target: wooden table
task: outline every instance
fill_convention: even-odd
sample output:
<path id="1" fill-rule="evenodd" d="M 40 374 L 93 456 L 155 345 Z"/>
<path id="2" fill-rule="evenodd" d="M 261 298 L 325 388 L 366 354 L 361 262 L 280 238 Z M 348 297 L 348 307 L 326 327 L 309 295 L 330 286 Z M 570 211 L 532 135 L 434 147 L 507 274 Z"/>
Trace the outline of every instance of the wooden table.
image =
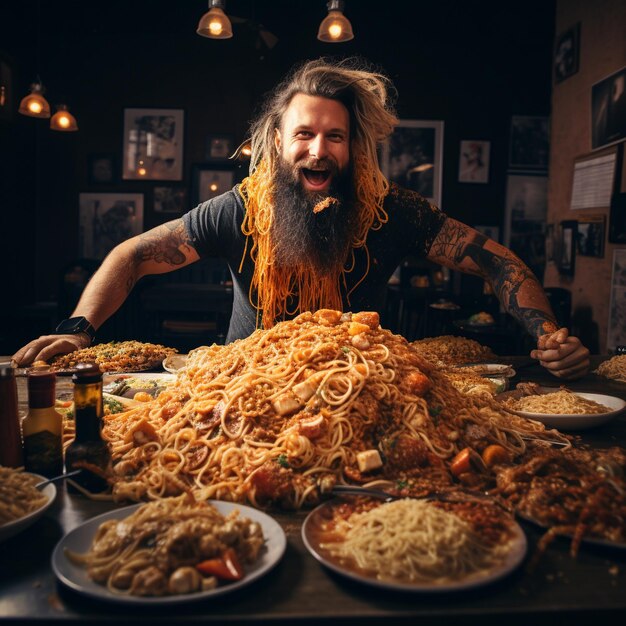
<path id="1" fill-rule="evenodd" d="M 291 624 L 297 621 L 308 623 L 401 624 L 481 624 L 531 624 L 578 623 L 619 624 L 626 618 L 626 552 L 584 546 L 575 560 L 568 555 L 569 541 L 561 539 L 552 544 L 533 573 L 521 568 L 505 579 L 479 590 L 440 595 L 394 593 L 360 585 L 329 572 L 309 555 L 299 534 L 305 513 L 272 513 L 286 531 L 288 545 L 284 558 L 269 574 L 239 591 L 214 599 L 182 606 L 149 610 L 95 602 L 64 588 L 56 582 L 50 566 L 50 556 L 57 541 L 67 532 L 91 517 L 111 509 L 113 503 L 92 501 L 69 494 L 60 486 L 56 502 L 34 526 L 0 545 L 0 624 L 78 624 L 157 623 Z M 603 426 L 580 433 L 582 440 L 595 446 L 625 445 L 626 439 L 626 414 Z M 626 398 L 626 384 L 608 381 L 593 374 L 571 384 L 574 389 L 599 392 Z M 520 367 L 527 358 L 508 359 L 519 367 L 517 379 L 559 384 L 539 367 Z M 530 555 L 543 531 L 525 523 Z M 25 402 L 25 380 L 19 379 L 20 402 Z M 70 387 L 69 379 L 62 379 L 59 388 Z"/>

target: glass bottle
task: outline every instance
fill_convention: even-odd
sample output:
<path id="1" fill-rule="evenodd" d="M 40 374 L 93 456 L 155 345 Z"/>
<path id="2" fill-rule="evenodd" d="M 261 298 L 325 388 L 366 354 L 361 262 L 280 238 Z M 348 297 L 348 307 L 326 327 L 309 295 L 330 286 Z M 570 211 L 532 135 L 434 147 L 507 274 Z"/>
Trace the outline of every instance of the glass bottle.
<path id="1" fill-rule="evenodd" d="M 110 460 L 110 453 L 107 443 L 102 439 L 101 432 L 103 409 L 102 382 L 102 373 L 96 363 L 78 363 L 72 378 L 74 390 L 75 439 L 68 447 L 65 453 L 65 466 L 67 472 L 76 469 L 83 469 L 82 473 L 70 479 L 91 493 L 100 493 L 108 488 L 106 477 L 109 470 Z M 79 491 L 72 487 L 72 483 L 68 480 L 67 485 L 69 492 Z"/>
<path id="2" fill-rule="evenodd" d="M 14 368 L 8 363 L 0 363 L 0 466 L 17 468 L 23 466 L 23 450 L 18 409 L 18 399 Z"/>
<path id="3" fill-rule="evenodd" d="M 22 430 L 24 442 L 24 464 L 27 471 L 49 477 L 59 476 L 63 471 L 62 438 L 63 423 L 61 414 L 55 408 L 56 375 L 49 371 L 34 371 L 29 373 L 27 382 L 29 410 L 22 423 Z"/>

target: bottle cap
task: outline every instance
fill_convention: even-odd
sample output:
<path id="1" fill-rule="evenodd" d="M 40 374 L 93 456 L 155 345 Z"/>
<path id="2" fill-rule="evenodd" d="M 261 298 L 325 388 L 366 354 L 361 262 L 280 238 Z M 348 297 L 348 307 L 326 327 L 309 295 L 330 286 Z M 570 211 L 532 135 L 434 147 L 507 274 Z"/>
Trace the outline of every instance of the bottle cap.
<path id="1" fill-rule="evenodd" d="M 0 362 L 0 378 L 9 378 L 15 376 L 15 368 L 11 364 L 11 362 Z"/>
<path id="2" fill-rule="evenodd" d="M 75 366 L 73 375 L 72 376 L 72 380 L 74 383 L 85 384 L 101 382 L 102 378 L 102 373 L 97 363 L 93 362 L 87 362 L 85 363 L 79 363 Z"/>
<path id="3" fill-rule="evenodd" d="M 54 406 L 55 402 L 55 392 L 56 376 L 53 372 L 47 371 L 33 371 L 28 373 L 28 393 L 29 407 L 34 408 L 45 408 Z"/>

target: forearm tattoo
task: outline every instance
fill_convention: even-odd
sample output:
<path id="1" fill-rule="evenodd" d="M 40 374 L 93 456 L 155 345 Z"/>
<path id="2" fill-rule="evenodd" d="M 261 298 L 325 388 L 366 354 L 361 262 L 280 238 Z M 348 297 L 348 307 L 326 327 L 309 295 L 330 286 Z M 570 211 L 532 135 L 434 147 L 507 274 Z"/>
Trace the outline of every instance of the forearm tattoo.
<path id="1" fill-rule="evenodd" d="M 485 249 L 487 238 L 479 234 L 471 235 L 469 228 L 453 220 L 446 220 L 431 249 L 431 254 L 449 259 L 466 271 L 480 275 L 488 281 L 505 309 L 522 324 L 529 334 L 535 337 L 556 331 L 558 327 L 541 286 L 531 271 L 515 255 L 508 253 L 501 255 Z M 525 299 L 536 302 L 537 307 L 519 304 L 519 295 L 523 286 L 526 295 Z M 540 308 L 545 303 L 545 308 Z"/>
<path id="2" fill-rule="evenodd" d="M 185 255 L 179 248 L 182 246 L 190 246 L 191 244 L 182 220 L 176 220 L 176 221 L 163 224 L 160 228 L 149 231 L 140 236 L 135 251 L 135 261 L 138 263 L 149 261 L 153 261 L 159 263 L 166 263 L 170 265 L 181 265 L 185 263 L 186 259 Z"/>

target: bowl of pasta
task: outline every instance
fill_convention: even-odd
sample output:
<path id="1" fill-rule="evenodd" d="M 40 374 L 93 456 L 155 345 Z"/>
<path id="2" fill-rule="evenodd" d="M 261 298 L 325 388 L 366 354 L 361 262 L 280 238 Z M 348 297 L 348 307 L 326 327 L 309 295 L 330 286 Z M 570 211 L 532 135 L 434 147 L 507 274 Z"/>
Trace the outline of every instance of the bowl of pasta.
<path id="1" fill-rule="evenodd" d="M 54 502 L 57 491 L 54 483 L 49 483 L 40 490 L 35 486 L 47 479 L 45 477 L 0 466 L 0 543 L 18 534 L 34 524 Z"/>

